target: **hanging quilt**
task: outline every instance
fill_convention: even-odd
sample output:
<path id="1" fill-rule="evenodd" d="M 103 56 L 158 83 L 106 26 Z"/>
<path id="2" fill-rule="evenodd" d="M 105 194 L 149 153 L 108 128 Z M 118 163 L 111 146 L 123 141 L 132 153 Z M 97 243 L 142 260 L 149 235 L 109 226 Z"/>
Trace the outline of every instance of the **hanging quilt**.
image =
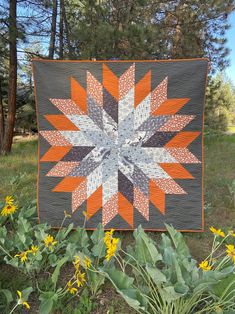
<path id="1" fill-rule="evenodd" d="M 100 222 L 106 230 L 110 228 L 125 230 L 134 229 L 140 225 L 147 230 L 165 230 L 164 223 L 172 224 L 178 230 L 203 231 L 203 113 L 205 89 L 208 63 L 206 59 L 190 59 L 186 60 L 152 61 L 74 61 L 34 60 L 33 64 L 39 135 L 38 186 L 38 210 L 40 221 L 49 223 L 54 227 L 60 227 L 65 211 L 72 216 L 65 221 L 74 222 L 75 226 L 84 226 L 88 229 L 94 229 Z"/>

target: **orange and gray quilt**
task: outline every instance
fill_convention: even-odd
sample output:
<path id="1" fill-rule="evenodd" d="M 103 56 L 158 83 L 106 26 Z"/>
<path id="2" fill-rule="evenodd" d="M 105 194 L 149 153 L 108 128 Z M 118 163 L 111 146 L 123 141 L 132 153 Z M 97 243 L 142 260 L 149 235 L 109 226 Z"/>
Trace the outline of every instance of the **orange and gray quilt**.
<path id="1" fill-rule="evenodd" d="M 60 226 L 66 212 L 72 216 L 65 221 L 76 226 L 84 226 L 88 229 L 94 229 L 100 222 L 106 230 L 110 228 L 126 230 L 133 229 L 140 225 L 147 230 L 165 230 L 165 223 L 173 225 L 176 229 L 190 231 L 203 231 L 203 113 L 207 66 L 207 59 L 193 59 L 192 60 L 152 61 L 67 61 L 33 60 L 39 136 L 38 211 L 41 222 L 46 222 L 55 227 Z"/>

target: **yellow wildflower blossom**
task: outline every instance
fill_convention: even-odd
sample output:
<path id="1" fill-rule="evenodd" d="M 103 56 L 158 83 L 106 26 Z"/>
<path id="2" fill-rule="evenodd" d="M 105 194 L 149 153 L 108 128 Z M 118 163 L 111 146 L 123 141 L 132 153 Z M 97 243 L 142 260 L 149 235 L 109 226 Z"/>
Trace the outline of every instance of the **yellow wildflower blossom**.
<path id="1" fill-rule="evenodd" d="M 227 233 L 230 235 L 234 237 L 235 237 L 235 232 L 232 230 L 231 230 Z"/>
<path id="2" fill-rule="evenodd" d="M 83 286 L 86 281 L 85 277 L 85 273 L 80 273 L 82 272 L 78 271 L 76 273 L 76 278 L 77 286 L 78 288 L 82 286 Z"/>
<path id="3" fill-rule="evenodd" d="M 73 264 L 76 270 L 78 270 L 80 267 L 80 260 L 79 256 L 74 256 L 75 260 L 74 260 Z"/>
<path id="4" fill-rule="evenodd" d="M 25 252 L 21 252 L 21 253 L 15 255 L 15 257 L 19 257 L 21 262 L 23 263 L 24 261 L 25 263 L 28 258 L 28 254 L 27 256 L 28 252 L 26 250 Z"/>
<path id="5" fill-rule="evenodd" d="M 38 246 L 36 246 L 32 245 L 30 250 L 26 251 L 29 253 L 32 253 L 34 256 L 39 250 Z"/>
<path id="6" fill-rule="evenodd" d="M 111 243 L 109 243 L 106 245 L 107 249 L 107 253 L 105 258 L 108 262 L 115 254 L 117 249 L 117 247 L 119 240 L 118 238 L 112 238 L 110 242 Z"/>
<path id="7" fill-rule="evenodd" d="M 23 300 L 21 291 L 17 290 L 17 293 L 19 297 L 18 304 L 20 304 L 24 306 L 27 310 L 30 309 L 30 305 L 24 300 Z"/>
<path id="8" fill-rule="evenodd" d="M 208 261 L 204 260 L 206 261 L 202 261 L 199 265 L 200 268 L 204 271 L 208 271 L 212 269 L 212 266 L 210 266 Z"/>
<path id="9" fill-rule="evenodd" d="M 104 242 L 106 245 L 106 246 L 110 243 L 114 230 L 115 229 L 111 229 L 110 231 L 105 232 Z"/>
<path id="10" fill-rule="evenodd" d="M 212 226 L 211 228 L 210 226 L 210 231 L 215 235 L 222 236 L 220 237 L 225 237 L 225 233 L 220 229 L 216 229 Z"/>
<path id="11" fill-rule="evenodd" d="M 45 246 L 49 248 L 50 249 L 57 244 L 57 241 L 55 241 L 53 236 L 49 235 L 44 239 L 44 242 Z"/>
<path id="12" fill-rule="evenodd" d="M 86 256 L 85 255 L 84 262 L 85 266 L 87 269 L 91 267 L 91 260 Z"/>
<path id="13" fill-rule="evenodd" d="M 14 200 L 13 196 L 9 195 L 5 197 L 5 203 L 8 205 L 13 205 L 14 201 Z"/>
<path id="14" fill-rule="evenodd" d="M 1 212 L 1 215 L 4 216 L 8 216 L 15 213 L 17 208 L 17 206 L 12 204 L 13 205 L 9 204 L 6 204 L 3 208 Z"/>
<path id="15" fill-rule="evenodd" d="M 234 263 L 235 263 L 235 249 L 234 245 L 228 244 L 230 245 L 226 245 L 227 249 L 226 251 L 227 255 L 231 257 Z"/>
<path id="16" fill-rule="evenodd" d="M 72 294 L 77 294 L 75 293 L 79 290 L 77 288 L 73 287 L 73 285 L 71 281 L 72 280 L 68 281 L 67 286 L 67 291 L 71 293 Z"/>

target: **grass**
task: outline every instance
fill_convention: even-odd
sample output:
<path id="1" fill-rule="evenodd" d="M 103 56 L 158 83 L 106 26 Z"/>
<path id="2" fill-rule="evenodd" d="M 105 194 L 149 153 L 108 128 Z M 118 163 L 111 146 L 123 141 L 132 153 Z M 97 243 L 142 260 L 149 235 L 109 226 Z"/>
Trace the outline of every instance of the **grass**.
<path id="1" fill-rule="evenodd" d="M 33 140 L 29 141 L 18 142 L 13 145 L 12 154 L 5 156 L 0 156 L 0 176 L 1 180 L 0 189 L 0 199 L 10 194 L 15 194 L 22 205 L 31 201 L 36 198 L 36 187 L 37 165 L 37 141 Z M 18 186 L 15 186 L 14 181 L 19 182 Z"/>
<path id="2" fill-rule="evenodd" d="M 228 128 L 228 132 L 231 133 L 235 133 L 235 126 L 229 126 Z"/>

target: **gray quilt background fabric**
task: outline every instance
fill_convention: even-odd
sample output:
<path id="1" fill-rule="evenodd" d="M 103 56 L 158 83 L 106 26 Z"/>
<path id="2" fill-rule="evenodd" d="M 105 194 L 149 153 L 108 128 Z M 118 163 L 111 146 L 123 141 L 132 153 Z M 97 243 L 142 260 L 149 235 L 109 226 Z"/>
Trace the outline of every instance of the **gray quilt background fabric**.
<path id="1" fill-rule="evenodd" d="M 141 225 L 146 230 L 165 230 L 164 223 L 172 224 L 178 230 L 203 231 L 203 157 L 202 142 L 204 101 L 208 62 L 205 58 L 188 60 L 150 61 L 72 61 L 34 60 L 33 66 L 39 135 L 38 209 L 40 222 L 46 222 L 54 227 L 59 227 L 63 219 L 65 209 L 71 216 L 65 223 L 73 222 L 75 226 L 84 226 L 84 211 L 88 212 L 85 224 L 86 229 L 95 229 L 98 223 L 102 223 L 105 229 L 131 230 Z M 185 148 L 182 140 L 180 146 L 190 151 L 189 161 L 182 162 L 175 157 L 184 153 L 176 147 L 173 155 L 167 149 L 169 143 L 178 133 L 191 135 L 198 133 Z M 172 178 L 158 163 L 179 164 L 194 178 Z M 65 147 L 70 145 L 71 149 L 60 160 L 46 161 L 45 154 L 53 147 Z M 81 185 L 74 186 L 73 192 L 53 191 L 66 178 L 73 183 L 79 177 L 83 178 Z M 169 99 L 189 99 L 176 113 L 168 113 L 166 104 Z M 59 127 L 64 120 L 61 116 L 65 117 L 74 128 L 67 130 Z M 148 199 L 148 204 L 138 206 L 137 195 Z M 161 190 L 159 195 L 153 196 L 155 189 L 151 190 L 149 180 Z M 141 80 L 139 102 L 136 106 L 136 87 Z M 163 209 L 156 206 L 163 197 L 166 203 Z M 179 127 L 173 118 L 179 116 Z M 86 95 L 85 104 L 83 97 L 80 91 Z M 55 169 L 60 162 L 60 170 Z M 110 81 L 103 75 L 110 76 Z M 169 194 L 169 186 L 173 190 Z M 151 91 L 148 92 L 149 82 Z M 71 79 L 75 83 L 73 88 Z M 85 105 L 87 112 L 83 112 Z M 96 192 L 97 199 L 93 197 Z"/>

